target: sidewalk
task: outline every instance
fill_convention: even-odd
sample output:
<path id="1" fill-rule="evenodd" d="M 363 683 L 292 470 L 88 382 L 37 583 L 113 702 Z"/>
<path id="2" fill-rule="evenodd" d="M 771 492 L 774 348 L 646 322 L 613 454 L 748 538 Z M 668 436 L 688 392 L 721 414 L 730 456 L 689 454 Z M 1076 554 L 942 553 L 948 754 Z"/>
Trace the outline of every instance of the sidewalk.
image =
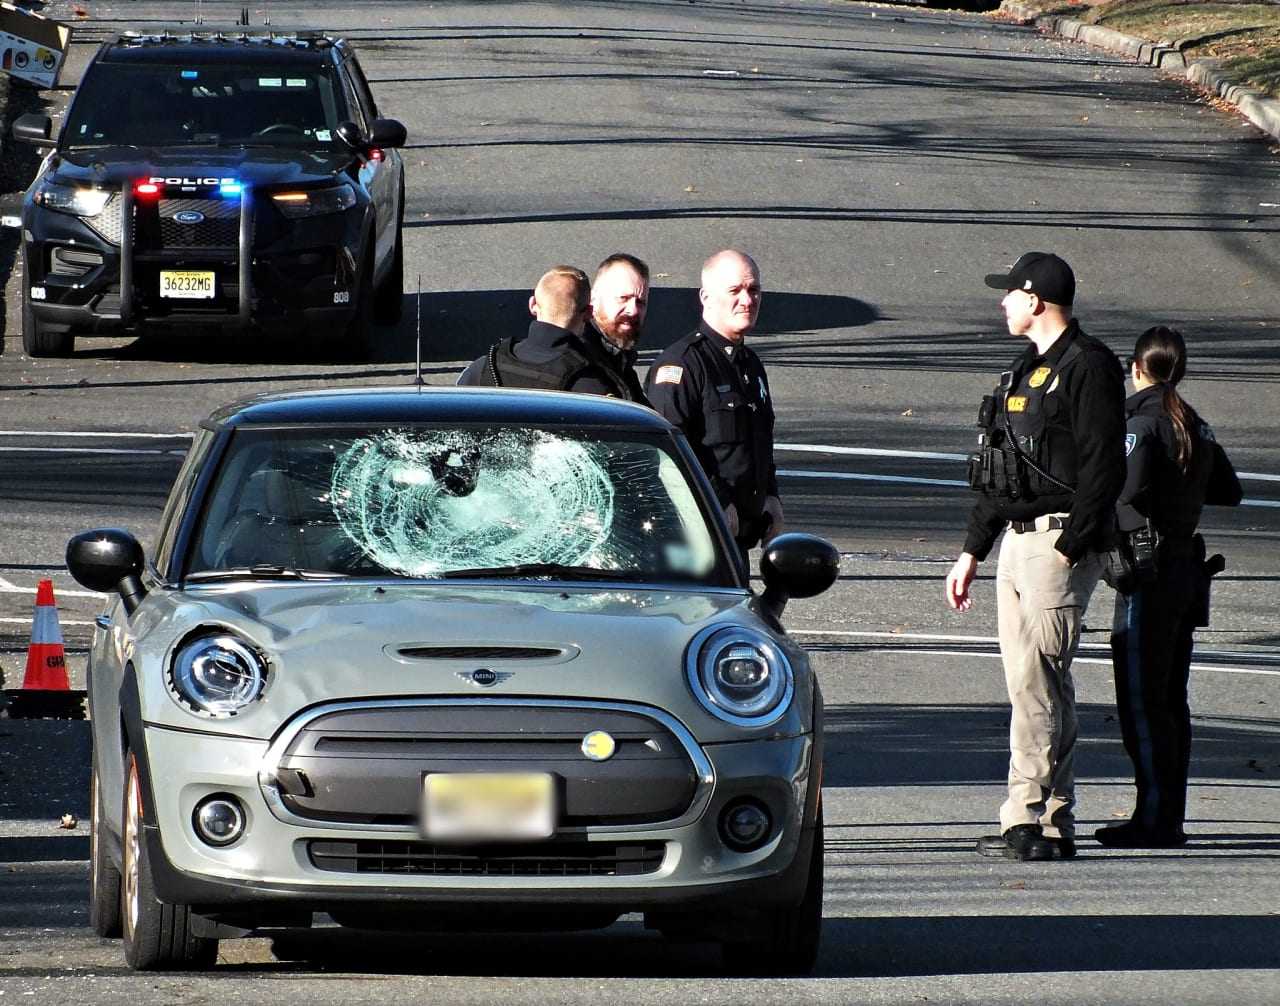
<path id="1" fill-rule="evenodd" d="M 1043 14 L 1017 0 L 1004 0 L 996 14 L 1023 24 L 1031 24 L 1045 32 L 1131 57 L 1136 61 L 1176 75 L 1182 75 L 1215 96 L 1230 104 L 1263 131 L 1280 141 L 1280 101 L 1245 85 L 1221 68 L 1221 60 L 1204 58 L 1188 60 L 1183 53 L 1195 39 L 1148 40 L 1058 14 Z"/>

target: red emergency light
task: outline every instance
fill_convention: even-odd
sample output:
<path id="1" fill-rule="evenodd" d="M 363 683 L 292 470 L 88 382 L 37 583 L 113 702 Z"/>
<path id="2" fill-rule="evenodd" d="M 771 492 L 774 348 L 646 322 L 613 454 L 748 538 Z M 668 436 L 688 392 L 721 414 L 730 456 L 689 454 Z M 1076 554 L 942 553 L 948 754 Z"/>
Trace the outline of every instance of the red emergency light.
<path id="1" fill-rule="evenodd" d="M 134 188 L 135 194 L 141 196 L 151 196 L 158 195 L 160 191 L 160 187 L 158 184 L 149 182 L 137 182 Z"/>

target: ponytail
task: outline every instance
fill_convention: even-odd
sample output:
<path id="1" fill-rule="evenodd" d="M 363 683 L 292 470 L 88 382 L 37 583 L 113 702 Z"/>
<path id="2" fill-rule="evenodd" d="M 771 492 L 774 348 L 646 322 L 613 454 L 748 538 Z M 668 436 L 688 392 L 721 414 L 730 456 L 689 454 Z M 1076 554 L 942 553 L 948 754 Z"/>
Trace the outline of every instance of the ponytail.
<path id="1" fill-rule="evenodd" d="M 1175 388 L 1186 373 L 1186 351 L 1184 339 L 1178 330 L 1163 326 L 1155 326 L 1144 331 L 1137 340 L 1133 358 L 1139 369 L 1147 378 L 1162 386 L 1162 404 L 1171 421 L 1175 439 L 1175 462 L 1184 474 L 1187 470 L 1193 454 L 1194 442 L 1191 434 L 1192 412 Z"/>

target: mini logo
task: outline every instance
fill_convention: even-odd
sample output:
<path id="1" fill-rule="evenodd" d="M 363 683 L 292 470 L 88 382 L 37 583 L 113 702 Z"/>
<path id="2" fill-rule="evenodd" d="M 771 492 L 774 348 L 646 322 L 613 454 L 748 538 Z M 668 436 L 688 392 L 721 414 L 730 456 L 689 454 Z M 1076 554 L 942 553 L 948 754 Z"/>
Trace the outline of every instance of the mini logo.
<path id="1" fill-rule="evenodd" d="M 491 687 L 506 680 L 512 676 L 512 672 L 496 671 L 486 668 L 480 668 L 473 671 L 459 671 L 455 674 L 462 680 L 477 687 L 486 688 Z"/>
<path id="2" fill-rule="evenodd" d="M 205 219 L 204 214 L 193 210 L 184 210 L 178 212 L 173 215 L 173 220 L 178 223 L 192 225 L 202 223 Z"/>

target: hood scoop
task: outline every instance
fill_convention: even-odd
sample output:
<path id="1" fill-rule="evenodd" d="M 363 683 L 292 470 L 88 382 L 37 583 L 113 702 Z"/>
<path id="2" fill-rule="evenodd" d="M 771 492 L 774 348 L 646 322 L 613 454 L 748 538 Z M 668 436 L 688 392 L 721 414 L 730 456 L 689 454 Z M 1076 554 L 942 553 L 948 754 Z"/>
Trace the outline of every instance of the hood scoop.
<path id="1" fill-rule="evenodd" d="M 474 662 L 479 661 L 534 661 L 557 663 L 573 659 L 579 653 L 576 647 L 509 646 L 497 645 L 445 645 L 417 644 L 387 647 L 388 654 L 401 661 L 433 661 L 450 660 Z"/>

